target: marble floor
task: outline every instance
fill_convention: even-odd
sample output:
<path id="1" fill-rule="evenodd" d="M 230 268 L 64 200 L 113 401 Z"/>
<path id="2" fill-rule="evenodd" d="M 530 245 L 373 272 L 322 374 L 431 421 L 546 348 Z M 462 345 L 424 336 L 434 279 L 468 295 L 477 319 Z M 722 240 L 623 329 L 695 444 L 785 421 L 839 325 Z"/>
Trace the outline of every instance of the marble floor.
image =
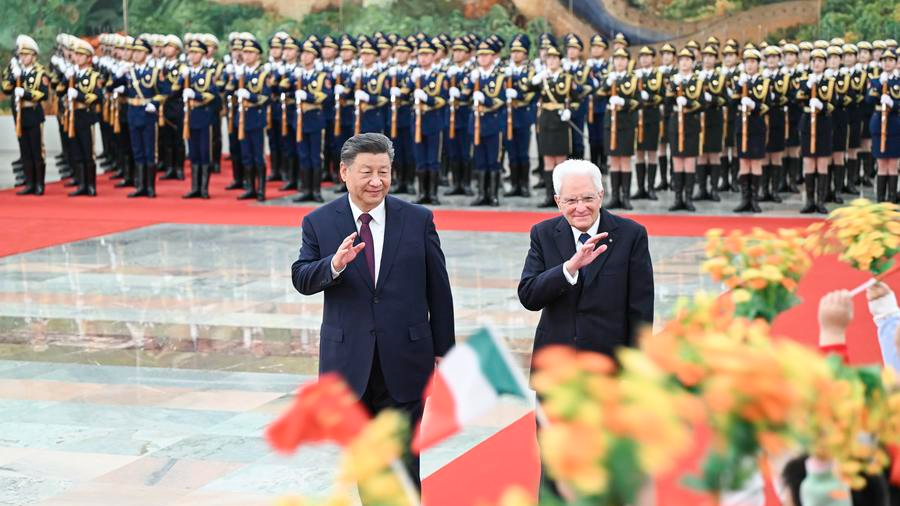
<path id="1" fill-rule="evenodd" d="M 304 449 L 290 459 L 273 454 L 262 439 L 262 429 L 287 406 L 295 389 L 315 373 L 322 297 L 301 297 L 291 286 L 289 270 L 299 247 L 299 230 L 293 228 L 179 225 L 164 224 L 0 258 L 0 505 L 121 505 L 271 504 L 274 498 L 287 493 L 325 493 L 333 481 L 338 451 L 329 445 Z M 441 236 L 451 278 L 459 337 L 487 323 L 500 333 L 523 366 L 528 362 L 537 315 L 520 307 L 515 290 L 528 244 L 528 234 L 444 232 Z M 702 248 L 699 238 L 651 238 L 658 319 L 667 314 L 678 296 L 711 286 L 697 271 Z M 473 427 L 422 456 L 424 477 L 527 412 L 529 406 L 511 401 L 498 407 Z"/>

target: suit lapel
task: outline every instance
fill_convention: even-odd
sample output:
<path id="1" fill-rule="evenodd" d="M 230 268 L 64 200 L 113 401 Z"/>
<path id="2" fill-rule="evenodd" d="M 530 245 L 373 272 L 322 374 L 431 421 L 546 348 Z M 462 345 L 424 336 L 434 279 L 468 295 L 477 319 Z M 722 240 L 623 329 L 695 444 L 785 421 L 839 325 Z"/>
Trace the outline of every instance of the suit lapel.
<path id="1" fill-rule="evenodd" d="M 339 244 L 346 237 L 352 233 L 357 231 L 349 201 L 349 196 L 345 196 L 341 204 L 335 207 L 338 214 L 338 227 L 340 231 Z M 360 252 L 352 263 L 350 267 L 356 269 L 361 278 L 365 281 L 370 291 L 374 292 L 374 285 L 368 270 L 365 259 L 364 252 Z M 359 243 L 359 237 L 355 242 Z"/>
<path id="2" fill-rule="evenodd" d="M 607 244 L 607 250 L 603 253 L 592 263 L 583 269 L 585 286 L 589 285 L 601 271 L 611 253 L 615 243 L 615 230 L 618 224 L 616 220 L 605 209 L 601 209 L 601 218 L 599 226 L 598 233 L 607 232 L 608 236 L 597 244 Z"/>
<path id="3" fill-rule="evenodd" d="M 376 288 L 380 288 L 384 283 L 390 273 L 397 252 L 404 227 L 404 217 L 403 208 L 393 197 L 387 196 L 385 204 L 385 229 L 381 262 Z"/>
<path id="4" fill-rule="evenodd" d="M 556 246 L 564 262 L 568 261 L 576 252 L 574 237 L 572 232 L 572 228 L 568 223 L 564 217 L 560 217 L 555 228 L 555 240 Z"/>

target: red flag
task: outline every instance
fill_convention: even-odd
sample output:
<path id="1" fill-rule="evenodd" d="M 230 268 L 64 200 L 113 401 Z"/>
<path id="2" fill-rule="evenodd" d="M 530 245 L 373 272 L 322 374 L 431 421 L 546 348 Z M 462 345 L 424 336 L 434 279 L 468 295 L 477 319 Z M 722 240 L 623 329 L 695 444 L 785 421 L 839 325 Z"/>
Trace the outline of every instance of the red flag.
<path id="1" fill-rule="evenodd" d="M 365 408 L 358 402 L 354 394 L 338 374 L 328 373 L 320 376 L 318 381 L 307 385 L 299 390 L 294 403 L 289 410 L 267 428 L 266 437 L 273 448 L 282 453 L 293 453 L 301 444 L 325 441 L 335 442 L 343 446 L 348 444 L 369 422 L 369 415 Z"/>

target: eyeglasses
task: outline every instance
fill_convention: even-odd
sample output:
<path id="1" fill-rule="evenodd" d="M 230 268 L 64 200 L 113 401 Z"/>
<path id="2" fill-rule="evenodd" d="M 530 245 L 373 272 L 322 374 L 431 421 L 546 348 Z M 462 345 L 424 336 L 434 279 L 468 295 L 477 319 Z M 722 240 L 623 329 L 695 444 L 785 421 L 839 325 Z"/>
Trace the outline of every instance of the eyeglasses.
<path id="1" fill-rule="evenodd" d="M 575 197 L 563 199 L 560 200 L 560 204 L 565 207 L 573 207 L 581 203 L 587 206 L 590 206 L 599 201 L 599 195 L 595 194 L 596 195 L 587 195 L 577 198 Z"/>

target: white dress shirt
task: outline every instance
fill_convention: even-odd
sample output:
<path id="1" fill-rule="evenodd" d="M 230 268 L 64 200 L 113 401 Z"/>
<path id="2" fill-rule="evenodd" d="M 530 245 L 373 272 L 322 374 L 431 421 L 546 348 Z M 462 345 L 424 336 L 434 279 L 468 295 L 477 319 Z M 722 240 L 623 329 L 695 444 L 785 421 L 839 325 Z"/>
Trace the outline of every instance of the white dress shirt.
<path id="1" fill-rule="evenodd" d="M 379 276 L 381 260 L 383 249 L 386 214 L 385 202 L 383 199 L 380 204 L 368 213 L 372 218 L 369 225 L 374 245 L 366 244 L 366 249 L 374 247 L 375 275 L 375 284 Z M 356 206 L 352 199 L 348 196 L 349 203 L 357 231 L 359 232 L 361 225 L 359 218 L 364 212 Z M 346 267 L 339 271 L 335 270 L 333 263 L 331 268 L 334 279 L 341 275 Z M 359 255 L 365 255 L 365 248 Z"/>
<path id="2" fill-rule="evenodd" d="M 583 232 L 575 227 L 571 227 L 575 243 L 576 251 L 583 246 L 579 239 L 583 233 L 585 233 L 592 237 L 598 233 L 599 229 L 600 215 L 597 219 L 586 232 Z M 572 285 L 578 284 L 579 271 L 576 270 L 575 275 L 571 276 L 567 270 L 564 263 L 562 270 L 568 282 Z"/>

